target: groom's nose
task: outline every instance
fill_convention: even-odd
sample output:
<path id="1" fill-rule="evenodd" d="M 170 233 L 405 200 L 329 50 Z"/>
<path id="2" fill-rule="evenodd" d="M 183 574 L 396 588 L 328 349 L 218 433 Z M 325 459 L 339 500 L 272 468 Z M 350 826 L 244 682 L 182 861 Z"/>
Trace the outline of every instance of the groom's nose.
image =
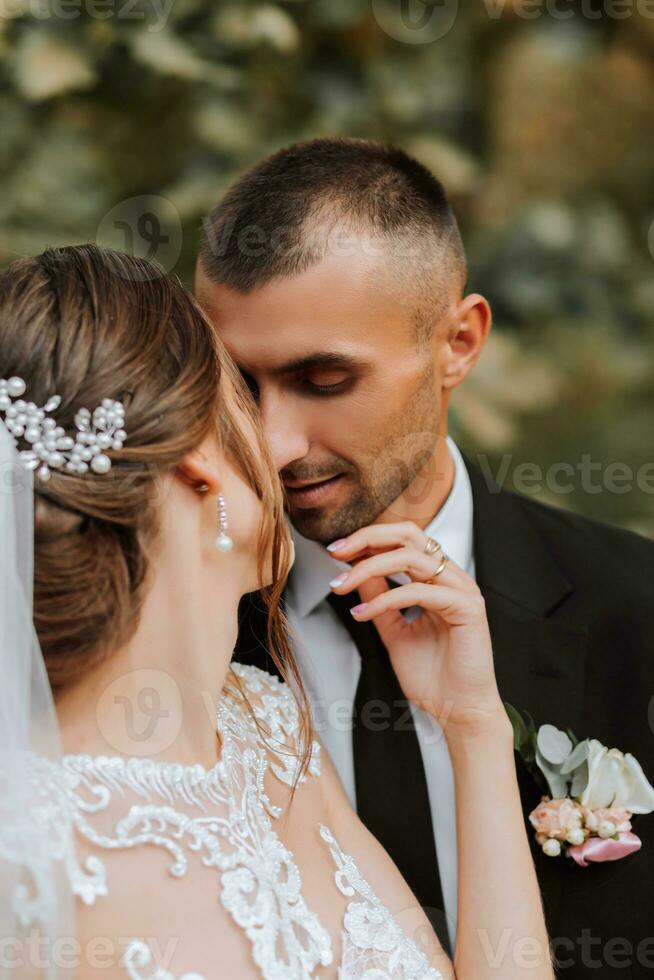
<path id="1" fill-rule="evenodd" d="M 281 471 L 291 463 L 304 458 L 308 454 L 310 446 L 310 440 L 303 424 L 302 415 L 294 408 L 277 400 L 269 399 L 264 396 L 259 400 L 259 407 L 265 435 L 272 453 L 277 470 Z"/>

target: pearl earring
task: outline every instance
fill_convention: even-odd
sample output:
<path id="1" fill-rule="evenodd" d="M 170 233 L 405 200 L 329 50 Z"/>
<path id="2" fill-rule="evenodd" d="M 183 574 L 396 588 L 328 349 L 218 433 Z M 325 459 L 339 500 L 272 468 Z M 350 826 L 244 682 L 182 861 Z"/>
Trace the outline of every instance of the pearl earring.
<path id="1" fill-rule="evenodd" d="M 233 546 L 233 541 L 226 532 L 228 525 L 226 507 L 224 497 L 221 492 L 218 496 L 219 520 L 220 531 L 215 543 L 218 551 L 226 553 L 232 550 Z"/>

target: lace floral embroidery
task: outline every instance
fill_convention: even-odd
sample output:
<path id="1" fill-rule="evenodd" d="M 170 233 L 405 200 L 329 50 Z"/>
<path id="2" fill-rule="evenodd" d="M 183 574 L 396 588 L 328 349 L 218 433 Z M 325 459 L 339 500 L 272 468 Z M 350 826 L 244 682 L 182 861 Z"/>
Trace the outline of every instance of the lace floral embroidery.
<path id="1" fill-rule="evenodd" d="M 339 980 L 442 980 L 442 974 L 430 966 L 424 954 L 417 945 L 406 936 L 389 911 L 380 901 L 368 883 L 361 875 L 352 857 L 345 855 L 329 829 L 323 825 L 320 829 L 321 837 L 327 842 L 336 867 L 335 882 L 342 894 L 351 898 L 359 895 L 364 901 L 350 901 L 346 910 L 342 935 L 342 954 Z"/>
<path id="2" fill-rule="evenodd" d="M 268 734 L 266 741 L 268 748 L 273 754 L 271 769 L 276 776 L 287 785 L 292 785 L 295 780 L 300 759 L 298 742 L 299 736 L 299 717 L 297 703 L 289 687 L 277 678 L 262 671 L 255 667 L 233 663 L 231 668 L 239 678 L 244 681 L 248 691 L 259 696 L 253 706 L 254 714 Z M 308 765 L 308 774 L 316 776 L 320 776 L 320 744 L 314 741 Z"/>

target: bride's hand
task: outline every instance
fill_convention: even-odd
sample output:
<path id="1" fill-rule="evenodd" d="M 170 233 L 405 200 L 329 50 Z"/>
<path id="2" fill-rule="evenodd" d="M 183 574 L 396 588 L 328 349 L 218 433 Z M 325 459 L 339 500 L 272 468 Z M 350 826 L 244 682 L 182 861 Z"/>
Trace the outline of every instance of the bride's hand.
<path id="1" fill-rule="evenodd" d="M 343 595 L 357 588 L 364 606 L 355 607 L 352 614 L 357 621 L 373 621 L 387 649 L 394 669 L 406 697 L 438 720 L 447 739 L 481 735 L 510 724 L 497 689 L 490 636 L 483 597 L 474 579 L 450 559 L 432 584 L 427 581 L 434 576 L 443 556 L 442 549 L 431 555 L 426 554 L 427 534 L 411 521 L 398 524 L 371 525 L 354 532 L 340 544 L 329 549 L 335 559 L 354 565 L 344 581 L 332 586 L 334 592 Z M 389 590 L 385 576 L 406 572 L 413 581 Z M 399 611 L 410 606 L 421 606 L 422 616 L 408 623 Z"/>

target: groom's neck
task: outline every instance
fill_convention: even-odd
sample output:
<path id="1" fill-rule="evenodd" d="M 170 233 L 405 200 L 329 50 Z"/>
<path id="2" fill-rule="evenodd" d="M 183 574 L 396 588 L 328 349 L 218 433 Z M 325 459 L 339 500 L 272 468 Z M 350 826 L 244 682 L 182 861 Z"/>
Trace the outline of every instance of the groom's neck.
<path id="1" fill-rule="evenodd" d="M 454 482 L 455 465 L 447 443 L 446 434 L 439 437 L 437 449 L 405 490 L 377 519 L 376 523 L 395 523 L 410 520 L 423 529 L 431 522 L 448 498 Z"/>

